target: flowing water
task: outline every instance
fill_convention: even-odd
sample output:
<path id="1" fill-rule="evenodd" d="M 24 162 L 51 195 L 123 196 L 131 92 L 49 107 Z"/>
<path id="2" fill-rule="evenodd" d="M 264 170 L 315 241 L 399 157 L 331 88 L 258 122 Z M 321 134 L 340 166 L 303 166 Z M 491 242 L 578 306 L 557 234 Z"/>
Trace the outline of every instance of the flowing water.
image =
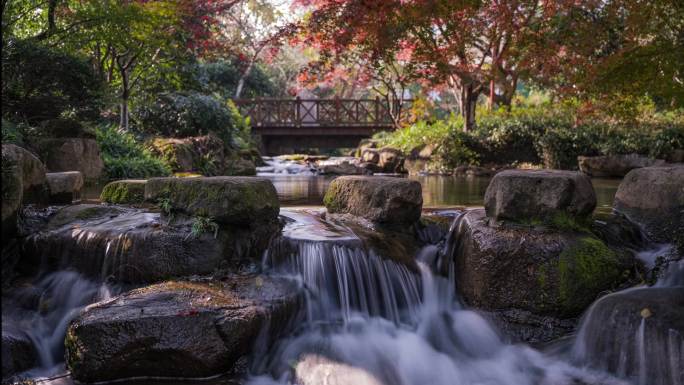
<path id="1" fill-rule="evenodd" d="M 291 336 L 279 342 L 269 355 L 259 360 L 248 383 L 252 385 L 293 384 L 405 385 L 440 384 L 477 384 L 498 385 L 627 384 L 602 372 L 574 367 L 564 359 L 550 356 L 524 345 L 509 345 L 503 342 L 497 331 L 478 313 L 464 308 L 456 297 L 453 279 L 434 274 L 444 249 L 453 247 L 459 240 L 452 237 L 439 244 L 425 245 L 417 254 L 417 271 L 375 253 L 359 234 L 350 229 L 327 223 L 316 212 L 288 214 L 287 209 L 283 214 L 294 220 L 284 228 L 284 240 L 290 247 L 275 247 L 265 256 L 265 263 L 273 272 L 297 275 L 307 289 L 307 323 Z M 313 237 L 301 237 L 305 232 L 312 233 Z M 458 226 L 458 215 L 452 227 Z"/>
<path id="2" fill-rule="evenodd" d="M 69 322 L 77 315 L 80 310 L 91 303 L 110 298 L 113 294 L 112 289 L 106 285 L 86 278 L 76 272 L 63 270 L 46 274 L 37 279 L 32 283 L 28 283 L 14 292 L 9 298 L 3 298 L 3 310 L 2 314 L 3 334 L 6 330 L 16 336 L 26 337 L 30 340 L 37 355 L 36 367 L 23 374 L 25 377 L 36 378 L 48 377 L 64 372 L 64 338 Z"/>
<path id="3" fill-rule="evenodd" d="M 646 369 L 639 369 L 635 374 L 602 364 L 601 357 L 592 356 L 586 343 L 581 345 L 590 330 L 603 330 L 591 322 L 591 309 L 572 348 L 544 352 L 525 345 L 506 344 L 497 330 L 477 312 L 464 307 L 457 298 L 452 265 L 447 257 L 459 243 L 455 229 L 459 224 L 460 210 L 437 210 L 453 219 L 452 229 L 447 235 L 423 234 L 413 263 L 392 259 L 374 247 L 366 234 L 343 224 L 324 220 L 320 208 L 284 209 L 280 212 L 287 222 L 282 236 L 265 252 L 263 264 L 266 273 L 292 276 L 301 281 L 306 291 L 306 321 L 289 336 L 280 340 L 268 353 L 253 358 L 247 383 L 251 385 L 295 384 L 404 385 L 420 384 L 517 385 L 600 385 L 648 384 Z M 63 370 L 63 339 L 68 322 L 86 305 L 106 298 L 118 290 L 68 271 L 58 271 L 44 276 L 14 294 L 7 312 L 3 309 L 3 324 L 27 333 L 39 354 L 39 367 L 28 372 L 31 377 L 50 376 Z M 326 187 L 333 178 L 315 175 L 314 170 L 292 162 L 281 162 L 260 170 L 260 175 L 272 179 L 283 205 L 321 206 Z M 481 206 L 488 179 L 441 176 L 416 176 L 423 186 L 424 205 L 430 207 Z M 651 352 L 648 324 L 643 318 L 636 328 L 624 331 L 635 337 L 633 346 L 640 366 L 648 366 L 645 354 L 659 354 L 679 358 L 684 350 L 674 335 L 673 343 L 663 345 L 668 352 Z M 609 210 L 619 181 L 594 179 L 599 210 Z M 677 287 L 683 284 L 680 271 L 666 275 L 656 286 Z M 647 251 L 639 255 L 647 261 L 655 253 Z M 679 370 L 674 363 L 670 369 Z"/>

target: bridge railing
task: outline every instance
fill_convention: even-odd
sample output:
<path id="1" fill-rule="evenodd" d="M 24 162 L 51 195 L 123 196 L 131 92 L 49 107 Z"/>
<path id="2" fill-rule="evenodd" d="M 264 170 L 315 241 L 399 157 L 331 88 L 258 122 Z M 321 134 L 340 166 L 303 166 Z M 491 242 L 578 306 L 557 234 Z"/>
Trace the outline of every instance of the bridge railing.
<path id="1" fill-rule="evenodd" d="M 393 123 L 388 104 L 379 98 L 373 99 L 293 99 L 259 98 L 257 99 L 235 99 L 234 102 L 243 116 L 249 116 L 252 127 L 304 127 L 308 126 L 317 127 L 352 127 L 357 126 L 392 127 Z"/>

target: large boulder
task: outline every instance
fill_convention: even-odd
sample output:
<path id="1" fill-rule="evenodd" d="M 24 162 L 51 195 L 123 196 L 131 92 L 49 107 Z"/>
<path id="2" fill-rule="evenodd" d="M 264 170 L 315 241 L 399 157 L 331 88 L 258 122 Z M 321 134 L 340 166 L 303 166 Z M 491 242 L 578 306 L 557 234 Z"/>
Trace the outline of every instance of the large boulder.
<path id="1" fill-rule="evenodd" d="M 49 201 L 53 204 L 71 204 L 74 200 L 79 200 L 84 183 L 82 174 L 78 171 L 68 171 L 70 172 L 47 173 L 46 177 L 50 193 Z"/>
<path id="2" fill-rule="evenodd" d="M 39 154 L 44 161 L 49 172 L 77 171 L 81 172 L 85 181 L 91 181 L 99 179 L 102 175 L 104 168 L 104 164 L 101 156 L 99 147 L 95 139 L 87 138 L 47 138 L 36 141 L 35 145 Z"/>
<path id="3" fill-rule="evenodd" d="M 231 176 L 252 176 L 256 175 L 256 167 L 255 163 L 251 160 L 244 159 L 240 158 L 234 158 L 230 159 L 225 159 L 223 167 L 222 175 Z"/>
<path id="4" fill-rule="evenodd" d="M 631 220 L 641 225 L 652 240 L 662 242 L 672 242 L 677 241 L 677 237 L 684 233 L 684 165 L 672 165 L 668 166 L 640 168 L 630 171 L 621 182 L 615 195 L 614 208 L 625 215 Z"/>
<path id="5" fill-rule="evenodd" d="M 35 365 L 37 360 L 37 355 L 35 350 L 31 341 L 24 331 L 18 330 L 10 325 L 3 322 L 2 327 L 2 378 L 4 379 L 21 372 L 29 369 Z"/>
<path id="6" fill-rule="evenodd" d="M 23 182 L 21 169 L 21 165 L 14 153 L 6 150 L 6 145 L 2 145 L 2 200 L 2 237 L 4 246 L 6 240 L 16 234 L 17 230 L 17 218 L 19 210 L 21 207 L 23 192 Z"/>
<path id="7" fill-rule="evenodd" d="M 380 154 L 378 150 L 374 148 L 366 148 L 362 150 L 360 158 L 361 158 L 361 162 L 368 163 L 378 164 L 380 161 Z"/>
<path id="8" fill-rule="evenodd" d="M 238 225 L 248 225 L 258 223 L 277 221 L 279 210 L 279 203 L 276 191 L 271 181 L 265 178 L 251 177 L 225 177 L 173 178 L 155 178 L 149 179 L 145 187 L 145 200 L 156 203 L 162 200 L 168 200 L 171 211 L 192 216 L 204 216 L 213 218 L 218 223 Z"/>
<path id="9" fill-rule="evenodd" d="M 149 147 L 154 154 L 164 159 L 174 172 L 181 172 L 192 171 L 197 156 L 192 141 L 189 139 L 167 138 L 155 138 L 149 143 Z"/>
<path id="10" fill-rule="evenodd" d="M 457 247 L 452 251 L 457 287 L 464 300 L 472 306 L 489 310 L 514 309 L 526 310 L 539 315 L 550 315 L 562 318 L 578 316 L 604 291 L 618 286 L 633 264 L 632 254 L 615 251 L 589 233 L 561 231 L 554 229 L 515 225 L 503 226 L 493 226 L 491 219 L 486 217 L 483 209 L 470 210 L 463 218 L 461 225 L 457 227 Z"/>
<path id="11" fill-rule="evenodd" d="M 287 324 L 295 320 L 301 298 L 299 287 L 291 280 L 262 276 L 231 277 L 227 282 L 217 281 L 199 283 L 189 282 L 167 282 L 131 291 L 109 300 L 89 306 L 69 326 L 65 342 L 67 365 L 74 379 L 83 382 L 105 381 L 140 376 L 187 377 L 204 377 L 221 374 L 231 369 L 240 357 L 250 354 L 258 343 L 271 340 L 257 337 L 264 336 L 275 336 L 288 330 Z M 270 322 L 272 328 L 266 330 Z"/>
<path id="12" fill-rule="evenodd" d="M 100 196 L 100 200 L 105 203 L 120 204 L 140 204 L 144 202 L 145 187 L 148 180 L 139 179 L 121 180 L 111 182 L 104 186 Z"/>
<path id="13" fill-rule="evenodd" d="M 11 159 L 14 164 L 18 165 L 20 174 L 22 179 L 23 195 L 23 203 L 39 203 L 45 200 L 46 195 L 46 168 L 37 156 L 31 152 L 21 147 L 11 144 L 3 144 L 2 147 L 3 158 Z"/>
<path id="14" fill-rule="evenodd" d="M 329 213 L 336 214 L 349 214 L 367 219 L 369 221 L 387 225 L 406 226 L 412 225 L 420 219 L 422 204 L 422 189 L 419 182 L 402 178 L 382 177 L 345 176 L 334 179 L 328 188 L 324 197 L 324 203 Z"/>
<path id="15" fill-rule="evenodd" d="M 388 147 L 383 147 L 378 151 L 379 157 L 378 166 L 386 173 L 401 173 L 405 172 L 404 168 L 404 164 L 405 158 L 402 152 L 396 148 Z"/>
<path id="16" fill-rule="evenodd" d="M 640 379 L 639 383 L 657 385 L 684 384 L 684 371 L 682 365 L 684 359 L 684 287 L 658 287 L 632 289 L 605 296 L 595 303 L 585 317 L 573 349 L 574 359 L 585 365 L 615 373 L 626 378 Z"/>
<path id="17" fill-rule="evenodd" d="M 23 246 L 23 257 L 18 268 L 26 273 L 33 273 L 37 269 L 74 269 L 88 276 L 129 283 L 156 282 L 173 277 L 209 274 L 219 269 L 237 268 L 258 260 L 279 228 L 278 224 L 263 222 L 260 226 L 254 227 L 244 225 L 220 226 L 210 221 L 177 218 L 170 222 L 154 212 L 118 206 L 83 204 L 64 207 L 58 211 L 43 229 L 25 240 Z"/>
<path id="18" fill-rule="evenodd" d="M 624 176 L 633 169 L 652 166 L 657 166 L 665 164 L 665 160 L 660 160 L 637 154 L 630 154 L 626 155 L 585 156 L 578 156 L 578 164 L 580 170 L 590 176 L 597 177 L 620 177 Z"/>
<path id="19" fill-rule="evenodd" d="M 538 220 L 548 220 L 557 217 L 566 217 L 582 219 L 587 218 L 593 211 L 596 206 L 596 196 L 589 177 L 579 172 L 555 170 L 506 170 L 495 175 L 488 187 L 485 194 L 485 207 L 487 216 L 501 220 L 523 221 Z"/>

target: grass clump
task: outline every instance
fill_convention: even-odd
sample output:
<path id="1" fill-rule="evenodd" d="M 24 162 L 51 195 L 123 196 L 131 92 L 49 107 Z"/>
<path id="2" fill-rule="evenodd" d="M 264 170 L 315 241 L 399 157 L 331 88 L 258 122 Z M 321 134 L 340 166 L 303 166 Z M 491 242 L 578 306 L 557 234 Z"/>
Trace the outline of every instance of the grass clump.
<path id="1" fill-rule="evenodd" d="M 171 170 L 167 163 L 160 158 L 156 157 L 140 143 L 135 138 L 131 133 L 119 130 L 114 126 L 99 127 L 96 131 L 96 139 L 100 147 L 107 177 L 110 179 L 145 178 L 167 176 L 171 174 Z"/>

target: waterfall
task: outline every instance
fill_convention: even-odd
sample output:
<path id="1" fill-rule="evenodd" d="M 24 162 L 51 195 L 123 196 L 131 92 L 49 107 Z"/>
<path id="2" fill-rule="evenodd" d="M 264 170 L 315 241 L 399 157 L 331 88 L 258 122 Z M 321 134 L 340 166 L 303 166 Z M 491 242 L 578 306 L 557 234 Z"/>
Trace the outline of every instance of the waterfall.
<path id="1" fill-rule="evenodd" d="M 389 256 L 367 247 L 355 232 L 325 221 L 318 213 L 284 212 L 289 221 L 280 239 L 267 251 L 264 260 L 267 271 L 279 274 L 292 274 L 302 281 L 307 293 L 308 319 L 293 334 L 280 340 L 253 370 L 247 383 L 251 385 L 300 384 L 376 385 L 469 384 L 514 385 L 627 384 L 604 373 L 575 367 L 524 345 L 506 345 L 496 330 L 477 312 L 465 309 L 457 298 L 453 278 L 436 273 L 442 270 L 453 271 L 453 264 L 444 259 L 459 244 L 458 231 L 462 216 L 456 216 L 449 237 L 435 244 L 425 244 L 415 255 L 416 269 L 402 264 Z"/>
<path id="2" fill-rule="evenodd" d="M 684 260 L 673 262 L 653 287 L 645 286 L 627 289 L 604 297 L 595 302 L 585 314 L 572 349 L 572 360 L 578 364 L 612 372 L 638 385 L 684 385 L 684 337 L 678 330 L 684 329 Z"/>
<path id="3" fill-rule="evenodd" d="M 71 271 L 57 271 L 46 275 L 30 285 L 22 288 L 13 293 L 7 300 L 10 304 L 3 309 L 3 327 L 15 328 L 24 331 L 32 343 L 37 356 L 37 367 L 28 372 L 29 377 L 41 377 L 53 375 L 63 371 L 64 339 L 69 322 L 75 317 L 82 308 L 94 302 L 110 298 L 113 294 L 112 289 L 106 285 L 85 278 L 78 273 Z"/>

